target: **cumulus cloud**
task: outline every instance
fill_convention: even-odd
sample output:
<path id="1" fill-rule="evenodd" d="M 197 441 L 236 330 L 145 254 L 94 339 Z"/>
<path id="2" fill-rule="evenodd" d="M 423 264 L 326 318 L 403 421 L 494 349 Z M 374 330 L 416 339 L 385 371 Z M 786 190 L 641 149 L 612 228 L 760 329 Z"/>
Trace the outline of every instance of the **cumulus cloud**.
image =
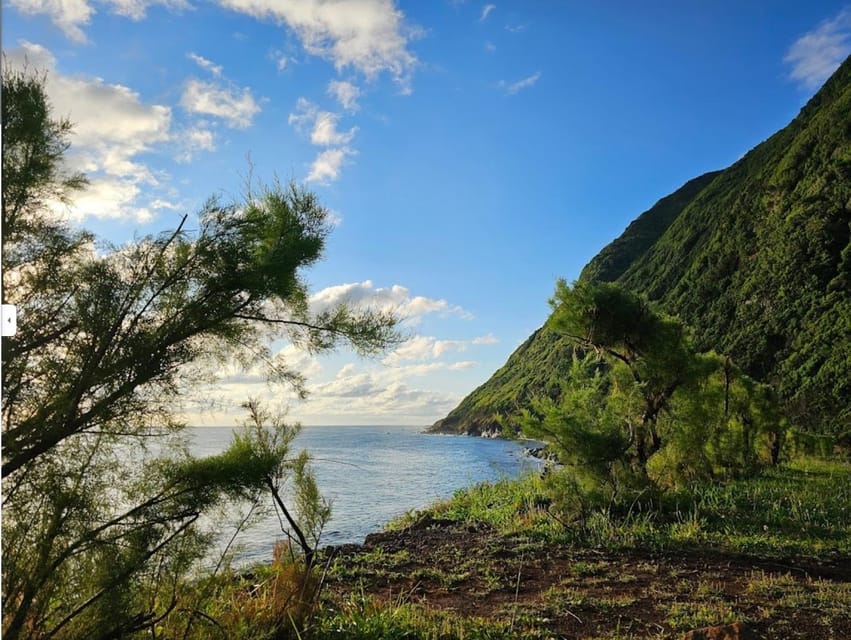
<path id="1" fill-rule="evenodd" d="M 186 56 L 200 67 L 210 72 L 214 77 L 221 77 L 223 72 L 223 67 L 215 64 L 211 61 L 195 53 L 190 53 Z"/>
<path id="2" fill-rule="evenodd" d="M 22 13 L 30 15 L 45 15 L 71 40 L 82 43 L 88 41 L 83 28 L 90 22 L 91 18 L 96 12 L 91 3 L 86 0 L 10 0 L 10 5 Z M 182 0 L 103 0 L 100 4 L 109 7 L 113 13 L 137 20 L 144 17 L 148 7 L 156 4 L 168 6 L 174 8 L 184 8 L 189 5 Z"/>
<path id="3" fill-rule="evenodd" d="M 483 6 L 479 21 L 483 22 L 487 19 L 490 14 L 496 7 L 494 4 L 487 4 Z"/>
<path id="4" fill-rule="evenodd" d="M 537 72 L 529 76 L 513 83 L 509 83 L 502 81 L 498 82 L 498 87 L 507 95 L 513 95 L 523 90 L 534 86 L 541 76 L 541 72 Z"/>
<path id="5" fill-rule="evenodd" d="M 79 220 L 89 217 L 104 219 L 128 219 L 141 224 L 149 222 L 154 218 L 155 207 L 153 202 L 146 206 L 138 204 L 138 199 L 141 194 L 141 189 L 135 181 L 104 177 L 89 177 L 89 183 L 85 189 L 75 194 L 72 205 L 57 202 L 50 205 L 54 214 L 61 218 Z"/>
<path id="6" fill-rule="evenodd" d="M 229 127 L 243 129 L 250 126 L 255 115 L 259 112 L 260 108 L 253 97 L 249 88 L 238 89 L 211 82 L 206 82 L 192 78 L 186 84 L 181 99 L 181 106 L 190 113 L 213 116 L 222 119 Z"/>
<path id="7" fill-rule="evenodd" d="M 360 108 L 357 101 L 361 93 L 360 89 L 355 85 L 346 81 L 342 81 L 332 80 L 329 84 L 327 90 L 328 94 L 336 98 L 342 107 L 348 111 L 356 111 Z"/>
<path id="8" fill-rule="evenodd" d="M 403 13 L 397 9 L 393 0 L 302 0 L 296 1 L 266 0 L 218 0 L 222 6 L 261 19 L 273 20 L 286 25 L 296 34 L 307 52 L 329 60 L 339 69 L 352 68 L 371 78 L 381 73 L 389 73 L 405 91 L 409 91 L 411 74 L 417 62 L 415 56 L 407 50 L 409 43 L 419 31 L 407 24 Z"/>
<path id="9" fill-rule="evenodd" d="M 483 336 L 477 337 L 472 340 L 472 345 L 491 345 L 496 344 L 500 341 L 491 333 Z"/>
<path id="10" fill-rule="evenodd" d="M 157 146 L 171 140 L 171 109 L 165 106 L 144 104 L 137 93 L 123 85 L 106 83 L 102 78 L 64 75 L 57 70 L 55 57 L 43 46 L 24 41 L 18 47 L 7 52 L 7 63 L 15 67 L 47 72 L 45 90 L 56 112 L 67 115 L 73 123 L 72 146 L 65 160 L 72 169 L 86 172 L 91 180 L 88 188 L 75 196 L 72 207 L 59 207 L 65 214 L 77 220 L 86 216 L 131 218 L 147 222 L 153 215 L 153 207 L 139 203 L 142 193 L 140 186 L 158 187 L 162 178 L 138 159 L 139 155 L 155 150 Z"/>
<path id="11" fill-rule="evenodd" d="M 472 318 L 471 314 L 459 306 L 450 305 L 445 299 L 434 299 L 422 296 L 411 296 L 410 291 L 405 287 L 397 285 L 387 288 L 376 288 L 370 279 L 359 283 L 349 283 L 326 288 L 313 295 L 310 300 L 311 309 L 318 312 L 329 309 L 341 303 L 345 303 L 356 306 L 368 306 L 376 309 L 393 312 L 406 319 L 409 324 L 416 324 L 424 315 L 436 313 L 442 316 L 452 315 L 466 319 Z"/>
<path id="12" fill-rule="evenodd" d="M 800 37 L 789 49 L 784 61 L 792 66 L 790 77 L 808 89 L 817 89 L 834 72 L 851 51 L 851 8 L 846 8 L 833 18 L 824 22 L 818 27 Z"/>
<path id="13" fill-rule="evenodd" d="M 464 352 L 468 346 L 465 341 L 451 340 L 440 340 L 434 337 L 417 335 L 410 338 L 396 349 L 383 360 L 384 364 L 395 365 L 407 361 L 417 361 L 437 359 L 450 352 Z"/>
<path id="14" fill-rule="evenodd" d="M 311 165 L 308 175 L 305 180 L 308 182 L 317 182 L 321 184 L 327 184 L 338 179 L 343 165 L 348 157 L 357 153 L 354 150 L 346 148 L 341 148 L 337 149 L 330 149 L 320 152 Z"/>
<path id="15" fill-rule="evenodd" d="M 360 371 L 350 364 L 343 368 L 333 380 L 310 388 L 310 401 L 303 408 L 315 415 L 330 414 L 356 416 L 380 416 L 384 419 L 391 417 L 408 420 L 412 415 L 432 420 L 446 413 L 457 404 L 459 398 L 457 394 L 434 390 L 417 388 L 414 378 L 438 371 L 457 371 L 469 368 L 476 363 L 461 362 L 452 364 L 440 363 L 420 364 L 396 368 Z"/>

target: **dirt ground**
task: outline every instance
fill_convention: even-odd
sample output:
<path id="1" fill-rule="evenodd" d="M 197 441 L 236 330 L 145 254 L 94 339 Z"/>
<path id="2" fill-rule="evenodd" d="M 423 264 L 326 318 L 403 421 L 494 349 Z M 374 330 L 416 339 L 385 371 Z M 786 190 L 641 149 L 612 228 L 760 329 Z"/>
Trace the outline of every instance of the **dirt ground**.
<path id="1" fill-rule="evenodd" d="M 705 551 L 680 552 L 608 551 L 545 543 L 520 537 L 504 537 L 485 525 L 460 524 L 426 517 L 406 529 L 369 535 L 363 545 L 336 547 L 327 586 L 332 594 L 343 597 L 354 588 L 389 604 L 410 602 L 471 617 L 511 622 L 519 629 L 538 629 L 558 638 L 677 638 L 688 630 L 716 624 L 744 622 L 752 638 L 804 638 L 814 640 L 851 638 L 851 558 L 801 559 L 767 559 Z"/>

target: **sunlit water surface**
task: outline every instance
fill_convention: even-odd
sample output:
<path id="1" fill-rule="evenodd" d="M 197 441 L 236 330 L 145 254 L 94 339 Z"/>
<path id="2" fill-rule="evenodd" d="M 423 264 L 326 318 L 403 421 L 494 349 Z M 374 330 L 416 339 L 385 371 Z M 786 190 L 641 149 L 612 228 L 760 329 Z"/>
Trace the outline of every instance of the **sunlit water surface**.
<path id="1" fill-rule="evenodd" d="M 516 476 L 525 470 L 536 468 L 540 463 L 524 454 L 524 446 L 516 442 L 469 437 L 422 434 L 422 427 L 353 427 L 304 427 L 294 443 L 294 450 L 307 449 L 313 458 L 312 464 L 321 493 L 333 501 L 333 514 L 322 535 L 320 546 L 362 542 L 367 534 L 379 530 L 390 521 L 410 511 L 451 496 L 456 490 L 484 481 Z M 270 511 L 239 537 L 238 562 L 269 561 L 275 542 L 283 537 L 277 516 Z M 220 452 L 230 443 L 232 428 L 190 428 L 193 454 L 208 455 Z M 229 538 L 226 527 L 222 527 L 223 540 Z"/>

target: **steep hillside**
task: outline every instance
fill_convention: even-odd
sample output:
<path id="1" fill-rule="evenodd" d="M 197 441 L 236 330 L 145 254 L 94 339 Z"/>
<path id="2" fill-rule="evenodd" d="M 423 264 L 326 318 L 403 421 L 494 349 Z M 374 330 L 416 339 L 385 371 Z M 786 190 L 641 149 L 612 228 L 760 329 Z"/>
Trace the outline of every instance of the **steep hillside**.
<path id="1" fill-rule="evenodd" d="M 587 264 L 580 275 L 581 279 L 604 281 L 616 281 L 636 261 L 643 256 L 659 239 L 678 216 L 721 172 L 717 171 L 704 174 L 689 181 L 678 190 L 658 201 L 653 207 L 636 218 L 619 237 L 609 244 Z"/>
<path id="2" fill-rule="evenodd" d="M 582 278 L 617 281 L 655 301 L 662 310 L 680 317 L 693 328 L 699 347 L 726 352 L 751 375 L 776 385 L 787 413 L 799 426 L 819 432 L 838 432 L 849 428 L 851 421 L 851 61 L 849 57 L 793 122 L 725 170 L 696 178 L 640 216 L 583 269 Z M 551 392 L 561 369 L 560 355 L 569 353 L 569 346 L 543 327 L 521 346 L 492 378 L 466 398 L 447 418 L 435 424 L 433 430 L 476 433 L 493 425 L 493 415 L 519 407 L 531 394 Z"/>

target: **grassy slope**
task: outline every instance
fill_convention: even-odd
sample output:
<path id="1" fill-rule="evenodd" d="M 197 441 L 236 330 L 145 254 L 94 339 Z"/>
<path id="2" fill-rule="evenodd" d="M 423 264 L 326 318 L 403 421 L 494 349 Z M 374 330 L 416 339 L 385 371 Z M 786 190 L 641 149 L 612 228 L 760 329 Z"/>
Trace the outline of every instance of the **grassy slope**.
<path id="1" fill-rule="evenodd" d="M 679 316 L 692 327 L 700 347 L 729 353 L 749 374 L 776 385 L 788 413 L 800 427 L 814 431 L 840 433 L 851 428 L 851 282 L 851 61 L 850 57 L 790 125 L 767 140 L 725 171 L 697 177 L 644 213 L 585 267 L 581 277 L 616 281 L 651 298 L 666 312 Z M 432 429 L 438 431 L 473 434 L 496 427 L 494 414 L 512 412 L 535 393 L 551 393 L 562 370 L 560 359 L 570 347 L 544 327 L 518 348 L 505 365 Z"/>
<path id="2" fill-rule="evenodd" d="M 364 545 L 339 549 L 327 578 L 333 596 L 314 626 L 315 638 L 532 638 L 575 637 L 620 640 L 627 638 L 673 638 L 674 634 L 708 625 L 741 621 L 761 637 L 822 639 L 847 637 L 851 627 L 851 463 L 806 459 L 774 469 L 757 479 L 689 489 L 663 500 L 642 498 L 625 513 L 602 507 L 591 513 L 584 524 L 565 528 L 558 518 L 552 481 L 535 476 L 480 485 L 457 493 L 453 499 L 401 520 L 394 529 L 369 536 Z"/>

